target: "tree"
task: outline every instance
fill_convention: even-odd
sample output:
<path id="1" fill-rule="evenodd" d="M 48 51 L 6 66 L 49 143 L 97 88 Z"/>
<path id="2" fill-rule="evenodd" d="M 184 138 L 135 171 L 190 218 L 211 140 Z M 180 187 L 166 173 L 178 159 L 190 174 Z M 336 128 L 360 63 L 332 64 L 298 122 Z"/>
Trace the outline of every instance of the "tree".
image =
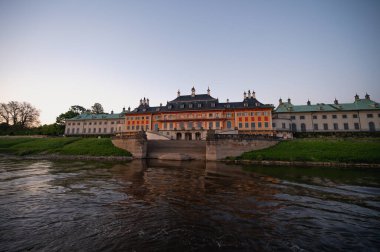
<path id="1" fill-rule="evenodd" d="M 12 101 L 6 104 L 1 102 L 0 106 L 0 117 L 3 122 L 9 125 L 16 126 L 20 126 L 21 128 L 25 128 L 35 126 L 39 123 L 39 111 L 29 103 L 25 102 L 20 103 L 16 101 Z"/>
<path id="2" fill-rule="evenodd" d="M 10 112 L 8 107 L 6 103 L 0 103 L 0 122 L 2 122 L 8 125 L 10 125 Z"/>
<path id="3" fill-rule="evenodd" d="M 19 104 L 19 125 L 24 128 L 24 127 L 28 127 L 37 126 L 39 123 L 39 118 L 40 114 L 38 110 L 35 108 L 29 103 L 25 102 Z"/>
<path id="4" fill-rule="evenodd" d="M 101 104 L 100 103 L 96 103 L 91 107 L 92 109 L 92 113 L 95 114 L 100 114 L 104 113 L 104 110 Z"/>

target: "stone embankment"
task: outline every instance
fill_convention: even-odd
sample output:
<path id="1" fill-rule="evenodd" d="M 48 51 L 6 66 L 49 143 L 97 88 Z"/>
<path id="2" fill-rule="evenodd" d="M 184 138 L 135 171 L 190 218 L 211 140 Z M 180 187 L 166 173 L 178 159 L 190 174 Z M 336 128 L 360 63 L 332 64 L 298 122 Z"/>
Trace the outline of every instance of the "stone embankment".
<path id="1" fill-rule="evenodd" d="M 21 156 L 4 154 L 0 154 L 0 158 L 4 158 L 18 160 L 24 159 L 35 160 L 45 160 L 43 159 L 50 160 L 95 160 L 116 161 L 128 161 L 133 160 L 133 157 L 123 156 L 101 156 L 79 155 L 66 155 L 54 154 L 32 155 L 27 155 Z"/>

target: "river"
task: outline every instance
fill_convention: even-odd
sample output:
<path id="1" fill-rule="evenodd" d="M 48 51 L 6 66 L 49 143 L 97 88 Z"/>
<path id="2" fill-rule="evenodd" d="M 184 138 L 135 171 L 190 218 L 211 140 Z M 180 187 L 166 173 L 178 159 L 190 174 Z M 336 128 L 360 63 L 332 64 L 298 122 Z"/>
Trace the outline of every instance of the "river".
<path id="1" fill-rule="evenodd" d="M 198 251 L 202 250 L 237 251 L 378 251 L 380 247 L 380 169 L 321 168 L 266 167 L 231 165 L 212 162 L 163 162 L 157 160 L 124 162 L 22 160 L 10 160 L 3 158 L 0 162 L 0 251 Z"/>

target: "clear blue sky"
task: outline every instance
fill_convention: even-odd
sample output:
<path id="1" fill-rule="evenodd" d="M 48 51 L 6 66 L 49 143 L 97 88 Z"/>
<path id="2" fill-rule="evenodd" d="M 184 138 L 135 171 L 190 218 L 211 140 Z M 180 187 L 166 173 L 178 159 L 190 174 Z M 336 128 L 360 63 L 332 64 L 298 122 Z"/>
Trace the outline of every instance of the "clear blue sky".
<path id="1" fill-rule="evenodd" d="M 341 102 L 351 102 L 357 92 L 362 98 L 367 91 L 373 100 L 380 101 L 380 0 L 327 0 L 199 1 L 170 1 L 148 0 L 125 1 L 69 0 L 62 1 L 38 0 L 0 0 L 0 103 L 13 100 L 30 102 L 41 111 L 41 123 L 53 123 L 59 114 L 68 110 L 71 105 L 81 105 L 88 108 L 96 102 L 101 103 L 107 112 L 120 112 L 123 106 L 135 108 L 143 96 L 150 98 L 152 106 L 175 98 L 178 89 L 184 94 L 190 94 L 191 87 L 195 86 L 197 93 L 205 93 L 209 85 L 212 95 L 220 100 L 242 101 L 242 92 L 254 89 L 260 102 L 277 105 L 280 97 L 284 99 L 291 98 L 294 104 L 305 104 L 308 99 L 313 103 L 321 102 L 332 103 L 335 97 Z"/>

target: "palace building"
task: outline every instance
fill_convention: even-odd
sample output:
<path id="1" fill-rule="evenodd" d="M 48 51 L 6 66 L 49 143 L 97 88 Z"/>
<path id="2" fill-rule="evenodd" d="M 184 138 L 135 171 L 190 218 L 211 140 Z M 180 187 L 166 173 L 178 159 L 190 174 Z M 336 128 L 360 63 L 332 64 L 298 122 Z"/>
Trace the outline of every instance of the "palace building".
<path id="1" fill-rule="evenodd" d="M 353 103 L 340 103 L 335 99 L 333 104 L 326 104 L 322 103 L 312 104 L 308 100 L 306 105 L 296 105 L 292 104 L 289 98 L 287 102 L 283 102 L 280 98 L 278 107 L 273 111 L 273 128 L 277 131 L 279 136 L 288 132 L 372 132 L 380 130 L 380 108 L 379 103 L 371 100 L 369 95 L 367 93 L 364 99 L 360 99 L 358 95 L 356 95 Z"/>
<path id="2" fill-rule="evenodd" d="M 256 98 L 255 92 L 244 92 L 243 100 L 239 102 L 231 102 L 228 100 L 224 103 L 219 102 L 219 100 L 211 96 L 209 88 L 206 94 L 196 94 L 195 88 L 193 87 L 190 95 L 181 95 L 179 90 L 176 98 L 165 105 L 155 106 L 150 106 L 149 99 L 144 98 L 140 100 L 139 106 L 132 111 L 129 108 L 125 115 L 125 131 L 127 134 L 143 130 L 149 132 L 159 135 L 168 139 L 187 140 L 202 140 L 206 138 L 207 130 L 212 129 L 217 133 L 240 134 L 273 135 L 272 122 L 272 115 L 273 105 L 260 103 Z"/>

